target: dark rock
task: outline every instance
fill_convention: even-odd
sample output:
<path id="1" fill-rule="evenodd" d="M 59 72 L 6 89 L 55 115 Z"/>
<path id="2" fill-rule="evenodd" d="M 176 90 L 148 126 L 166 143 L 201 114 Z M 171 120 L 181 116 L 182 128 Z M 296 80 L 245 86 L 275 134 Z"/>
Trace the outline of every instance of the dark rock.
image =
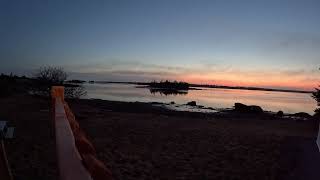
<path id="1" fill-rule="evenodd" d="M 202 105 L 198 105 L 198 108 L 204 108 L 204 106 Z"/>
<path id="2" fill-rule="evenodd" d="M 263 113 L 263 109 L 259 106 L 254 106 L 256 105 L 250 106 L 248 106 L 244 104 L 240 103 L 235 103 L 234 108 L 234 110 L 238 112 L 249 113 Z"/>
<path id="3" fill-rule="evenodd" d="M 188 102 L 187 105 L 192 106 L 196 106 L 196 104 L 197 106 L 196 101 L 190 101 L 192 102 Z"/>
<path id="4" fill-rule="evenodd" d="M 170 104 L 175 104 L 175 102 L 173 101 L 171 101 Z"/>
<path id="5" fill-rule="evenodd" d="M 278 117 L 283 117 L 284 114 L 283 111 L 278 111 L 276 115 Z"/>
<path id="6" fill-rule="evenodd" d="M 235 111 L 244 112 L 244 111 L 248 111 L 248 106 L 244 104 L 240 103 L 235 103 L 234 108 Z"/>

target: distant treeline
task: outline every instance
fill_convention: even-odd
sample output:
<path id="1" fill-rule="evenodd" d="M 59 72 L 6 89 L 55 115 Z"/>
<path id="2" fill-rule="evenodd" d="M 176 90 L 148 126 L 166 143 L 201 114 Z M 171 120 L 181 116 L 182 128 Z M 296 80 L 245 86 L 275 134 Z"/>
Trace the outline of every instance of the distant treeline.
<path id="1" fill-rule="evenodd" d="M 27 77 L 25 76 L 21 76 L 13 75 L 12 73 L 8 75 L 4 74 L 0 74 L 0 96 L 7 96 L 11 94 L 18 93 L 25 93 L 32 88 L 34 83 L 35 83 L 35 80 Z"/>
<path id="2" fill-rule="evenodd" d="M 19 76 L 15 75 L 12 73 L 9 74 L 9 75 L 1 73 L 0 76 L 0 80 L 7 80 L 22 79 L 30 79 L 25 76 Z"/>
<path id="3" fill-rule="evenodd" d="M 141 85 L 146 85 L 151 88 L 164 89 L 181 90 L 188 90 L 190 86 L 188 83 L 184 82 L 172 81 L 167 80 L 165 81 L 161 81 L 159 82 L 155 81 L 148 83 L 138 83 Z"/>
<path id="4" fill-rule="evenodd" d="M 69 80 L 65 81 L 65 83 L 69 83 L 80 84 L 85 83 L 88 81 L 80 80 Z"/>
<path id="5" fill-rule="evenodd" d="M 52 82 L 51 79 L 48 79 L 37 76 L 32 77 L 32 78 L 24 76 L 20 76 L 12 74 L 12 73 L 8 75 L 6 74 L 1 73 L 0 76 L 0 97 L 6 97 L 11 95 L 20 94 L 31 94 L 45 96 L 49 96 L 51 87 L 55 85 L 60 85 L 65 87 L 65 96 L 68 97 L 73 98 L 77 98 L 81 96 L 86 94 L 86 93 L 81 83 L 84 83 L 85 81 L 78 80 L 74 80 L 66 81 L 62 79 L 61 83 L 56 82 Z M 50 75 L 50 73 L 43 73 L 46 75 Z"/>
<path id="6" fill-rule="evenodd" d="M 282 92 L 286 92 L 303 93 L 312 93 L 312 91 L 293 90 L 277 89 L 267 88 L 251 87 L 232 86 L 228 86 L 214 85 L 204 85 L 194 84 L 190 84 L 191 87 L 195 87 L 210 88 L 214 88 L 231 89 L 235 89 L 246 90 L 250 90 L 267 91 L 271 91 Z"/>

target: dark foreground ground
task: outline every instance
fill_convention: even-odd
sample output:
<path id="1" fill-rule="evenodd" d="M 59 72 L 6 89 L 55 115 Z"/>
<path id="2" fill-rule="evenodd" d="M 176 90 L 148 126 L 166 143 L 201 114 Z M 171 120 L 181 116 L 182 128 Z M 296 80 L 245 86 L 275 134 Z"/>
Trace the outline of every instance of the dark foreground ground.
<path id="1" fill-rule="evenodd" d="M 58 176 L 56 160 L 55 143 L 51 118 L 50 107 L 51 103 L 48 99 L 36 98 L 24 95 L 20 95 L 18 96 L 4 97 L 0 98 L 0 119 L 3 120 L 9 121 L 10 126 L 15 126 L 14 139 L 7 140 L 5 144 L 8 158 L 15 180 L 56 180 Z"/>
<path id="2" fill-rule="evenodd" d="M 317 125 L 313 122 L 303 122 L 283 120 L 261 115 L 243 115 L 235 114 L 209 115 L 198 113 L 175 112 L 155 107 L 145 103 L 126 103 L 95 100 L 78 100 L 69 102 L 82 128 L 90 137 L 98 152 L 98 156 L 113 172 L 115 179 L 247 179 L 303 179 L 301 172 L 301 163 L 305 157 L 305 147 L 304 142 L 312 142 L 317 132 Z M 6 142 L 7 153 L 13 173 L 16 179 L 57 179 L 57 168 L 55 154 L 55 148 L 50 111 L 50 101 L 44 99 L 21 95 L 0 99 L 0 119 L 8 120 L 12 126 L 16 127 L 15 139 Z"/>

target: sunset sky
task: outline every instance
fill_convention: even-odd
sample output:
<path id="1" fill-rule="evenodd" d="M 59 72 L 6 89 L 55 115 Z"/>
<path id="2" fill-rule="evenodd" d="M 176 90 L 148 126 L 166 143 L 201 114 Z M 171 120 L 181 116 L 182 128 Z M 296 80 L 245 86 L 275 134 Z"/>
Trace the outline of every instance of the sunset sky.
<path id="1" fill-rule="evenodd" d="M 320 1 L 312 0 L 253 0 L 249 1 L 241 0 L 120 0 L 116 1 L 90 0 L 65 1 L 53 0 L 0 0 L 0 72 L 8 73 L 31 74 L 38 67 L 44 65 L 52 65 L 63 66 L 69 73 L 71 78 L 90 80 L 129 81 L 145 81 L 165 79 L 175 79 L 195 83 L 200 83 L 241 86 L 252 86 L 295 89 L 311 89 L 320 83 Z"/>

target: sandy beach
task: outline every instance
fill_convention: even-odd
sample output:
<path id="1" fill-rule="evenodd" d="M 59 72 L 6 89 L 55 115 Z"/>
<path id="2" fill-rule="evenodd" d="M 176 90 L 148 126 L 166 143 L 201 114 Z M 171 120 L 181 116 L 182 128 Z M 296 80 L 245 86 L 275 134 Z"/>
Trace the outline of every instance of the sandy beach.
<path id="1" fill-rule="evenodd" d="M 285 178 L 292 179 L 297 175 L 300 149 L 295 143 L 300 140 L 315 138 L 317 131 L 316 122 L 310 121 L 295 121 L 276 118 L 268 115 L 215 114 L 209 114 L 173 111 L 153 106 L 149 103 L 131 103 L 96 100 L 73 100 L 68 101 L 78 120 L 82 129 L 87 133 L 97 150 L 98 156 L 111 170 L 115 179 L 281 179 Z M 0 111 L 1 119 L 8 120 L 11 125 L 16 127 L 15 138 L 6 142 L 7 154 L 15 179 L 57 179 L 57 168 L 55 154 L 55 146 L 52 125 L 49 99 L 40 98 L 27 95 L 21 95 L 0 99 Z"/>
<path id="2" fill-rule="evenodd" d="M 69 102 L 78 119 L 81 126 L 89 136 L 97 149 L 99 158 L 103 160 L 111 169 L 116 179 L 275 179 L 294 178 L 297 171 L 297 164 L 299 157 L 299 147 L 294 145 L 296 141 L 315 137 L 317 129 L 312 122 L 302 122 L 283 120 L 266 115 L 243 115 L 239 114 L 211 115 L 199 113 L 177 112 L 154 107 L 147 103 L 130 103 L 95 100 L 78 100 Z"/>

